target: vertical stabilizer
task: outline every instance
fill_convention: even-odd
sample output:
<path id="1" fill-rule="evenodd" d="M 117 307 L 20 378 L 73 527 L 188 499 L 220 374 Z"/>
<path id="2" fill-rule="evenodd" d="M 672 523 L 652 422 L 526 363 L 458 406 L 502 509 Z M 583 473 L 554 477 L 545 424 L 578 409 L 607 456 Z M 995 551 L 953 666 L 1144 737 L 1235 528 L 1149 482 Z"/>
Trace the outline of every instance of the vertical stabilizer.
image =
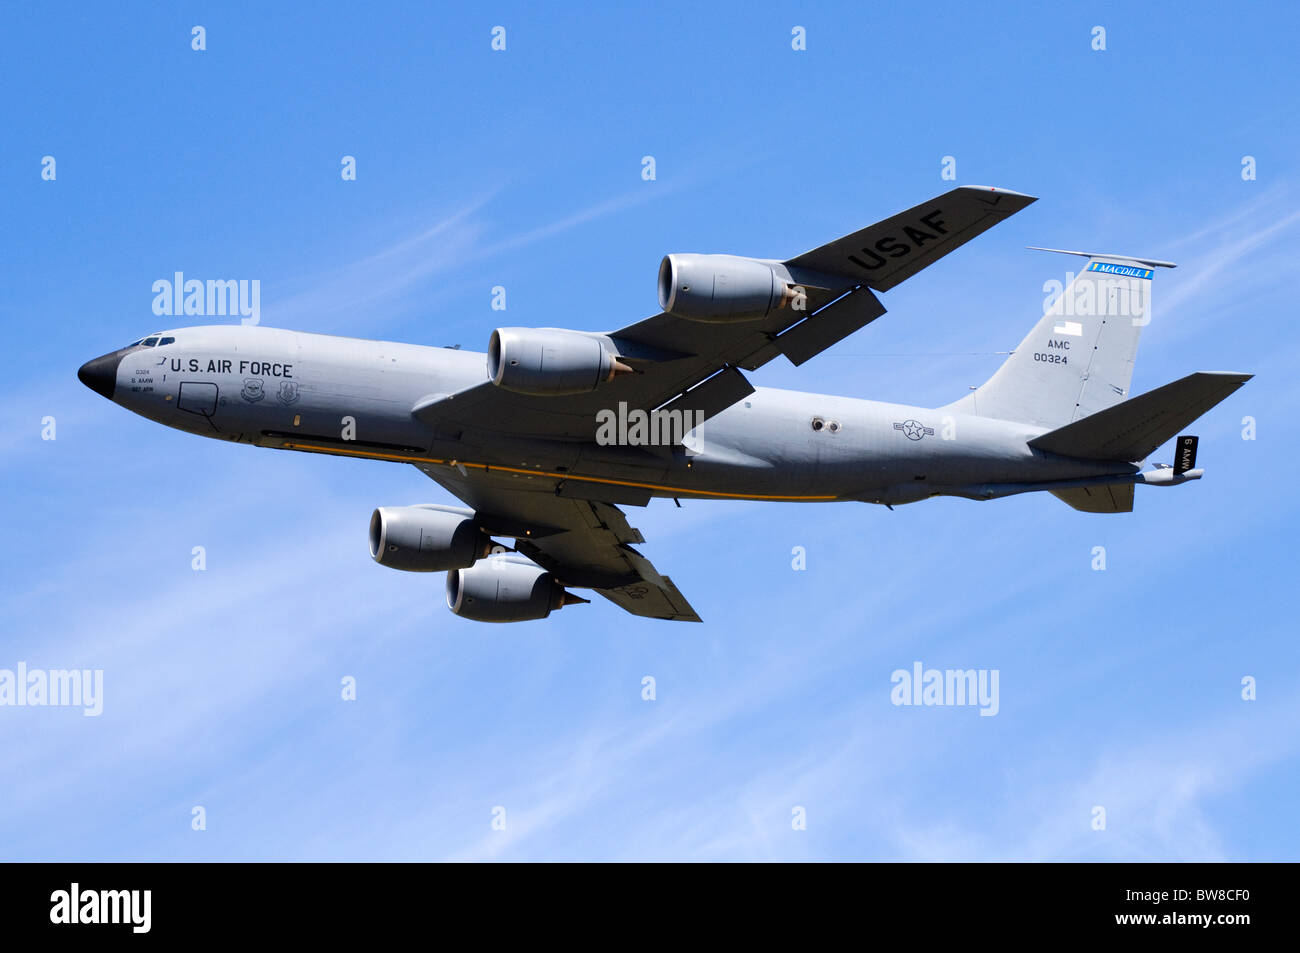
<path id="1" fill-rule="evenodd" d="M 1115 405 L 1128 397 L 1141 329 L 1150 321 L 1151 289 L 1156 267 L 1175 267 L 1172 263 L 1128 256 L 1065 252 L 1088 259 L 1083 268 L 1047 308 L 1045 314 L 1001 367 L 987 382 L 947 409 L 1055 428 Z"/>

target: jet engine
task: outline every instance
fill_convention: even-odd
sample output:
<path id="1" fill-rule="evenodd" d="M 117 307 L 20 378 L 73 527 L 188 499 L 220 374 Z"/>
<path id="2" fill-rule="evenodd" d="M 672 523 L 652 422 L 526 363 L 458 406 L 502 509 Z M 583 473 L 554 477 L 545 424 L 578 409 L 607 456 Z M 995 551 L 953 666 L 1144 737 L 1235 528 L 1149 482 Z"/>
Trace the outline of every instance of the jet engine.
<path id="1" fill-rule="evenodd" d="M 725 255 L 670 254 L 663 258 L 659 269 L 658 296 L 661 308 L 668 313 L 691 320 L 713 323 L 754 320 L 765 316 L 774 310 L 788 306 L 795 300 L 796 286 L 778 275 L 771 265 L 758 260 Z"/>
<path id="2" fill-rule="evenodd" d="M 588 393 L 620 374 L 631 373 L 631 368 L 621 362 L 594 337 L 572 331 L 556 329 L 500 328 L 493 331 L 488 348 L 488 372 L 494 384 L 508 391 L 539 396 L 557 396 Z"/>
<path id="3" fill-rule="evenodd" d="M 517 556 L 496 555 L 470 568 L 451 570 L 447 577 L 447 604 L 454 614 L 475 621 L 500 623 L 545 619 L 553 611 L 567 605 L 589 601 L 568 592 L 544 569 Z"/>
<path id="4" fill-rule="evenodd" d="M 402 507 L 381 507 L 374 510 L 369 527 L 370 550 L 375 561 L 387 567 L 411 572 L 428 572 L 467 568 L 487 554 L 492 545 L 492 539 L 480 529 L 474 519 L 464 512 L 430 506 L 406 506 Z"/>

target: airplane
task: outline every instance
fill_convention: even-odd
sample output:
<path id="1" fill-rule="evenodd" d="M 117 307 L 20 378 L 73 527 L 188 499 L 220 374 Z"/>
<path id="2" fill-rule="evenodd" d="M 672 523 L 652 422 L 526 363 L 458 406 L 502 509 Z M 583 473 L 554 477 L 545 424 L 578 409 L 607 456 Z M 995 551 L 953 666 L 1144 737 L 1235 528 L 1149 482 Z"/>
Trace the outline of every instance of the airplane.
<path id="1" fill-rule="evenodd" d="M 941 495 L 986 500 L 1042 490 L 1090 514 L 1130 512 L 1136 485 L 1170 487 L 1199 479 L 1196 438 L 1181 431 L 1252 378 L 1250 374 L 1200 371 L 1135 397 L 1129 391 L 1140 331 L 1148 321 L 1154 272 L 1173 263 L 1124 255 L 1061 251 L 1087 262 L 990 379 L 944 407 L 926 408 L 752 386 L 746 375 L 780 356 L 799 366 L 886 313 L 878 297 L 1037 200 L 1000 188 L 964 186 L 788 260 L 670 253 L 660 263 L 657 285 L 661 313 L 613 332 L 501 327 L 491 332 L 487 353 L 299 332 L 253 325 L 201 326 L 158 332 L 84 364 L 77 375 L 89 388 L 143 417 L 189 433 L 257 446 L 411 464 L 467 505 L 379 506 L 368 523 L 370 553 L 382 566 L 413 572 L 447 572 L 447 605 L 458 616 L 487 623 L 538 620 L 565 606 L 590 602 L 572 590 L 592 590 L 636 616 L 697 622 L 701 619 L 673 582 L 634 547 L 646 542 L 620 509 L 660 498 L 905 504 Z M 1147 457 L 1177 434 L 1175 462 L 1142 469 Z"/>

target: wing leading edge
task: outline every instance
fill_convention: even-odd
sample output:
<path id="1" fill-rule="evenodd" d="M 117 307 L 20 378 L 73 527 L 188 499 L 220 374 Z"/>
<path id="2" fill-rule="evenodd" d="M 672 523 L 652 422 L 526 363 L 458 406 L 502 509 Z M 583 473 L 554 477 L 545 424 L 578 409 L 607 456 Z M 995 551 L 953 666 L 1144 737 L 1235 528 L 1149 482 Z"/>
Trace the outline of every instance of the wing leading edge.
<path id="1" fill-rule="evenodd" d="M 762 318 L 723 323 L 703 322 L 662 313 L 612 332 L 590 333 L 608 350 L 635 369 L 587 394 L 542 397 L 508 392 L 487 381 L 453 394 L 430 395 L 417 403 L 412 414 L 447 434 L 474 430 L 549 438 L 590 440 L 595 432 L 597 411 L 620 405 L 651 411 L 689 394 L 724 371 L 734 374 L 726 387 L 716 387 L 709 410 L 716 412 L 736 401 L 752 389 L 739 370 L 752 371 L 782 354 L 798 366 L 886 312 L 873 292 L 890 289 L 1037 200 L 1029 195 L 990 187 L 964 186 L 786 261 L 765 260 L 806 287 L 806 310 L 775 309 Z"/>

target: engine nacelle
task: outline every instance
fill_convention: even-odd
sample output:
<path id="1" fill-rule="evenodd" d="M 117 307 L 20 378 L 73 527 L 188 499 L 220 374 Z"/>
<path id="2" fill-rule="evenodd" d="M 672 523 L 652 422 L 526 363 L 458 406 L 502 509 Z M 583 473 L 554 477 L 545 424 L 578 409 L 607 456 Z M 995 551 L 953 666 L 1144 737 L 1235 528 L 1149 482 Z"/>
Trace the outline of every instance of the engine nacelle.
<path id="1" fill-rule="evenodd" d="M 594 337 L 567 330 L 554 329 L 500 328 L 493 331 L 488 348 L 488 372 L 494 384 L 508 391 L 539 396 L 557 396 L 588 393 L 622 373 L 631 373 L 631 368 L 621 362 Z"/>
<path id="2" fill-rule="evenodd" d="M 795 286 L 777 274 L 770 264 L 757 260 L 726 255 L 670 254 L 661 261 L 658 280 L 658 297 L 662 310 L 679 317 L 702 322 L 721 323 L 759 319 L 779 308 L 787 307 L 795 298 Z"/>
<path id="3" fill-rule="evenodd" d="M 487 559 L 471 568 L 451 570 L 447 577 L 447 604 L 454 614 L 475 621 L 500 623 L 544 619 L 553 611 L 566 605 L 588 601 L 567 592 L 545 569 L 515 557 L 500 555 Z"/>
<path id="4" fill-rule="evenodd" d="M 421 506 L 379 507 L 372 514 L 369 530 L 370 550 L 375 561 L 387 567 L 406 571 L 429 572 L 468 568 L 490 551 L 492 540 L 478 526 L 474 519 L 461 513 Z"/>

